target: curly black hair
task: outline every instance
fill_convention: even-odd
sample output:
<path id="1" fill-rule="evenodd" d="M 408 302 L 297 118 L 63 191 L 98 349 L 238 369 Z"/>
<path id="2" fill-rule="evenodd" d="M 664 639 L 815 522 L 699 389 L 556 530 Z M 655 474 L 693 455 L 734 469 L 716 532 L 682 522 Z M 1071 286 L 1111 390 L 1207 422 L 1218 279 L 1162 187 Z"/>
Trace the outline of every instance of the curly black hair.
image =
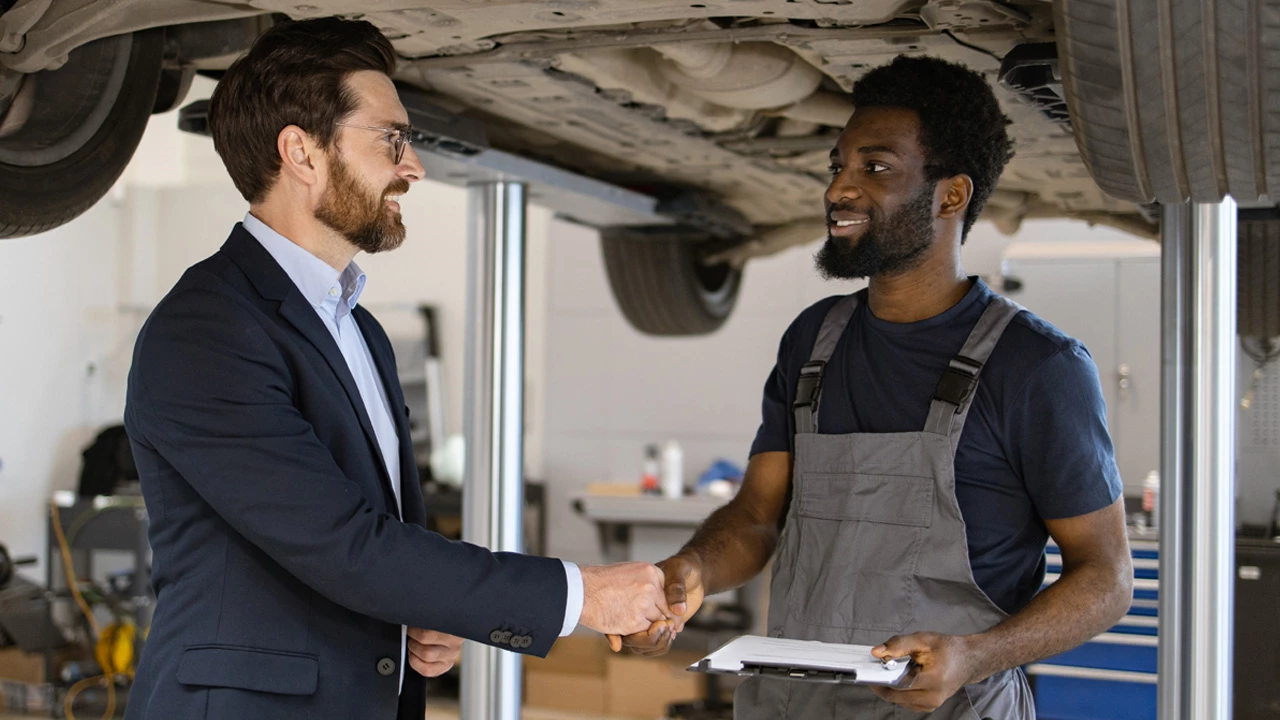
<path id="1" fill-rule="evenodd" d="M 973 183 L 973 192 L 964 222 L 962 242 L 989 199 L 1006 164 L 1013 156 L 1012 142 L 1006 130 L 1011 121 L 1003 113 L 989 85 L 982 75 L 963 66 L 934 57 L 901 55 L 888 64 L 869 71 L 853 85 L 852 98 L 855 108 L 886 107 L 911 109 L 919 115 L 920 142 L 926 154 L 927 179 L 932 182 L 962 174 L 968 175 Z"/>

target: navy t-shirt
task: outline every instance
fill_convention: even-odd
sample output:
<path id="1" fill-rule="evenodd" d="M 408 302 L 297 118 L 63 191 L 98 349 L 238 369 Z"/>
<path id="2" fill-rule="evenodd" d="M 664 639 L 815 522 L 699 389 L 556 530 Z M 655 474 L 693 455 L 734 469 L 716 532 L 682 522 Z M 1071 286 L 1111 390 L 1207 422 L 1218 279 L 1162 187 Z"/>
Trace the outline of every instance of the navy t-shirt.
<path id="1" fill-rule="evenodd" d="M 1012 319 L 984 367 L 955 457 L 956 495 L 966 529 L 971 566 L 977 584 L 999 608 L 1013 614 L 1038 592 L 1044 576 L 1044 550 L 1048 534 L 1043 520 L 1080 516 L 1107 507 L 1121 495 L 1122 487 L 1106 423 L 1106 411 L 1096 367 L 1084 346 L 1028 311 Z M 826 368 L 818 421 L 823 434 L 922 432 L 935 389 L 950 360 L 957 354 L 994 294 L 979 278 L 972 288 L 958 304 L 936 317 L 912 323 L 892 323 L 874 317 L 865 301 L 858 305 Z M 840 296 L 824 299 L 802 312 L 782 337 L 777 363 L 764 388 L 763 420 L 750 452 L 794 451 L 795 418 L 791 407 L 801 366 L 808 361 L 824 317 Z"/>

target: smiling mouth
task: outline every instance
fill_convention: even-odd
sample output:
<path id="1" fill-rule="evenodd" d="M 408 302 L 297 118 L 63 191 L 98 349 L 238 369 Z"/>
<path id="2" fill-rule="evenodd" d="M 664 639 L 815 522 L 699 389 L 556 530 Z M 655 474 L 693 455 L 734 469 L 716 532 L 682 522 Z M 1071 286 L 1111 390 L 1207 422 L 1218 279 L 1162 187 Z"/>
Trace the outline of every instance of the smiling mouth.
<path id="1" fill-rule="evenodd" d="M 853 219 L 831 220 L 828 223 L 828 233 L 833 237 L 852 237 L 860 233 L 863 227 L 869 223 L 869 217 L 864 217 L 859 219 Z"/>

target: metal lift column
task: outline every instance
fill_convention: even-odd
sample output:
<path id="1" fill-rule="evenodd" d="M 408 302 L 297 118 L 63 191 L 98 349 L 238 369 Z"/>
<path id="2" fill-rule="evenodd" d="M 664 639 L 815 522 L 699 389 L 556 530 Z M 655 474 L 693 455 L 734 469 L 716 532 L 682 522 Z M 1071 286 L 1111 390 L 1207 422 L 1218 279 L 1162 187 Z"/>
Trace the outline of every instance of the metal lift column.
<path id="1" fill-rule="evenodd" d="M 1229 198 L 1218 204 L 1197 203 L 1165 206 L 1162 219 L 1163 313 L 1162 425 L 1159 632 L 1159 719 L 1164 720 L 1219 720 L 1232 717 L 1232 626 L 1234 587 L 1234 548 L 1237 205 Z"/>
<path id="2" fill-rule="evenodd" d="M 526 190 L 522 183 L 499 181 L 469 186 L 469 284 L 465 391 L 466 463 L 463 497 L 463 539 L 496 551 L 522 551 L 523 461 L 523 416 Z M 464 649 L 461 668 L 461 717 L 467 720 L 518 720 L 520 716 L 521 659 L 518 654 L 470 642 Z"/>

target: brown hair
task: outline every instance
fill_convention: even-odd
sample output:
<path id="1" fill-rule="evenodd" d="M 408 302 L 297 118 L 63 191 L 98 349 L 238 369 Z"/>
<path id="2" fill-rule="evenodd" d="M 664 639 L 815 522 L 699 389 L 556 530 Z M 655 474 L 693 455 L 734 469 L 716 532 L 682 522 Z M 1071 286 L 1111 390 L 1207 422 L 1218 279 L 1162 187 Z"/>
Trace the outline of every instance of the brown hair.
<path id="1" fill-rule="evenodd" d="M 389 41 L 371 23 L 327 17 L 275 25 L 258 38 L 247 54 L 233 63 L 218 83 L 211 98 L 208 121 L 214 145 L 237 189 L 250 204 L 260 202 L 275 183 L 282 163 L 277 150 L 277 136 L 286 126 L 297 125 L 313 137 L 322 148 L 330 148 L 336 135 L 336 124 L 355 111 L 357 100 L 344 81 L 353 72 L 371 70 L 393 76 L 397 58 Z"/>

